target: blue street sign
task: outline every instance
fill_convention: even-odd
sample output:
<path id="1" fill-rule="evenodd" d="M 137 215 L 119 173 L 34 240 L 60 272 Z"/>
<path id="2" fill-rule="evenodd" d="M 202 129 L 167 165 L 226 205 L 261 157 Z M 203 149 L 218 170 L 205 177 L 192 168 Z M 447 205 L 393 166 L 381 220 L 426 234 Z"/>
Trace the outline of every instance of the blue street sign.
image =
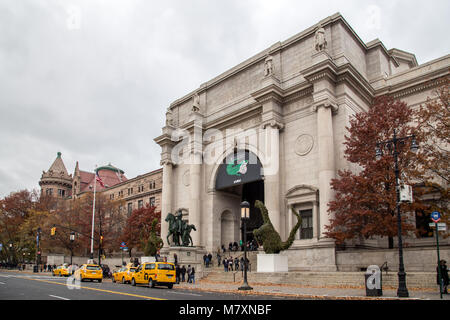
<path id="1" fill-rule="evenodd" d="M 432 212 L 430 216 L 431 216 L 432 221 L 436 223 L 439 221 L 440 221 L 441 217 L 439 212 L 435 211 L 433 212 Z"/>

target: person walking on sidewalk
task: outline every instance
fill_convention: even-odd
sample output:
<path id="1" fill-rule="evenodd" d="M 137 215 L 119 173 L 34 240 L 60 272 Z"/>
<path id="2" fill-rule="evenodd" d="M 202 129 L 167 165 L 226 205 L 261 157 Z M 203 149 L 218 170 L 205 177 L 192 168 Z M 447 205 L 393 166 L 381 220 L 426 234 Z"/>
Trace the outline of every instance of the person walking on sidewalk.
<path id="1" fill-rule="evenodd" d="M 184 282 L 185 282 L 185 280 L 186 268 L 184 264 L 180 270 L 181 276 L 181 281 Z"/>
<path id="2" fill-rule="evenodd" d="M 195 284 L 195 269 L 196 268 L 192 267 L 190 275 L 192 285 L 193 284 Z"/>
<path id="3" fill-rule="evenodd" d="M 188 281 L 186 282 L 191 283 L 191 273 L 192 269 L 190 265 L 188 265 L 187 271 Z"/>
<path id="4" fill-rule="evenodd" d="M 448 273 L 448 269 L 445 260 L 440 260 L 440 264 L 439 265 L 436 269 L 437 273 L 437 284 L 439 285 L 441 284 L 439 280 L 439 272 L 440 270 L 440 274 L 442 283 L 442 289 L 444 294 L 448 294 L 449 277 Z"/>

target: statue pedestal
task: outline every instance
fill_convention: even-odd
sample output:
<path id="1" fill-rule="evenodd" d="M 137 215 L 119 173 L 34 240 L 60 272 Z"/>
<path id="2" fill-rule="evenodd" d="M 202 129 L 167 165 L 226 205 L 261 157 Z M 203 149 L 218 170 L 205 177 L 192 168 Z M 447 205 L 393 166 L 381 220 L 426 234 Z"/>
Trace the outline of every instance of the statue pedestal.
<path id="1" fill-rule="evenodd" d="M 167 257 L 167 262 L 174 262 L 174 254 L 176 254 L 178 263 L 181 266 L 185 265 L 186 269 L 190 265 L 195 267 L 196 272 L 203 271 L 204 269 L 203 260 L 203 256 L 206 252 L 203 247 L 183 247 L 172 246 L 170 247 L 165 247 L 160 250 L 160 255 L 163 257 Z"/>
<path id="2" fill-rule="evenodd" d="M 288 256 L 280 254 L 257 254 L 257 272 L 288 272 Z"/>

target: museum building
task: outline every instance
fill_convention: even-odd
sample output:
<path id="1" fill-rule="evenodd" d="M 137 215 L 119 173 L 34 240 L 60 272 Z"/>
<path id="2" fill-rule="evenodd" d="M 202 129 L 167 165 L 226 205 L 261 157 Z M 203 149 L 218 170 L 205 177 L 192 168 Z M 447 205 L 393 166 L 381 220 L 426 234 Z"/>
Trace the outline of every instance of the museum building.
<path id="1" fill-rule="evenodd" d="M 251 240 L 253 230 L 262 224 L 260 211 L 254 208 L 255 199 L 263 201 L 267 207 L 272 224 L 285 241 L 296 222 L 296 218 L 290 211 L 294 210 L 302 216 L 302 224 L 292 247 L 283 253 L 289 256 L 289 270 L 341 271 L 346 262 L 340 260 L 333 240 L 323 236 L 330 221 L 327 205 L 335 197 L 329 183 L 341 169 L 355 169 L 344 157 L 344 136 L 353 114 L 367 111 L 375 97 L 389 95 L 406 102 L 412 109 L 423 104 L 449 73 L 450 55 L 419 65 L 414 54 L 397 49 L 387 49 L 379 39 L 364 43 L 341 14 L 337 13 L 284 41 L 277 43 L 218 76 L 202 84 L 195 90 L 171 103 L 166 112 L 166 122 L 161 135 L 153 140 L 161 146 L 162 184 L 161 208 L 162 214 L 161 234 L 167 251 L 168 224 L 164 219 L 168 214 L 181 210 L 185 220 L 197 227 L 191 234 L 195 247 L 202 256 L 204 252 L 216 252 L 221 246 L 241 239 L 240 203 L 245 200 L 251 204 L 247 235 Z M 383 247 L 383 239 L 375 239 L 374 246 Z M 410 243 L 418 243 L 422 239 L 412 239 Z"/>

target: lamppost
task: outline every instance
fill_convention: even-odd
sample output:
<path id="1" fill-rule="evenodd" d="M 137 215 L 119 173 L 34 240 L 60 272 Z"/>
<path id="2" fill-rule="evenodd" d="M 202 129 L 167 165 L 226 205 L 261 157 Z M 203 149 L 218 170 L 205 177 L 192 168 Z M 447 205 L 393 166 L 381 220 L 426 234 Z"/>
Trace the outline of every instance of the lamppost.
<path id="1" fill-rule="evenodd" d="M 412 139 L 410 148 L 412 152 L 417 152 L 418 146 L 414 135 L 398 138 L 396 132 L 394 128 L 394 134 L 392 139 L 380 142 L 377 143 L 376 152 L 376 157 L 378 161 L 383 155 L 383 149 L 387 149 L 394 157 L 394 161 L 396 196 L 397 225 L 398 231 L 399 264 L 398 279 L 398 284 L 397 297 L 410 297 L 406 286 L 406 274 L 404 268 L 403 256 L 402 233 L 401 221 L 400 200 L 400 187 L 399 180 L 400 172 L 398 162 L 399 146 L 404 144 L 407 139 Z"/>
<path id="2" fill-rule="evenodd" d="M 75 239 L 75 232 L 72 231 L 70 234 L 70 238 L 71 248 L 70 247 L 71 254 L 71 258 L 70 263 L 72 266 L 73 250 L 73 243 Z"/>
<path id="3" fill-rule="evenodd" d="M 240 290 L 252 290 L 253 288 L 248 285 L 247 278 L 247 267 L 248 269 L 247 260 L 247 253 L 246 226 L 246 222 L 248 218 L 249 220 L 249 211 L 250 205 L 247 201 L 243 201 L 241 204 L 241 218 L 243 227 L 243 231 L 244 253 L 244 282 L 242 286 L 237 289 Z"/>
<path id="4" fill-rule="evenodd" d="M 39 267 L 41 263 L 41 259 L 40 244 L 40 239 L 41 229 L 42 228 L 38 227 L 37 232 L 37 238 L 36 236 L 37 246 L 36 263 L 36 272 L 39 272 Z"/>

